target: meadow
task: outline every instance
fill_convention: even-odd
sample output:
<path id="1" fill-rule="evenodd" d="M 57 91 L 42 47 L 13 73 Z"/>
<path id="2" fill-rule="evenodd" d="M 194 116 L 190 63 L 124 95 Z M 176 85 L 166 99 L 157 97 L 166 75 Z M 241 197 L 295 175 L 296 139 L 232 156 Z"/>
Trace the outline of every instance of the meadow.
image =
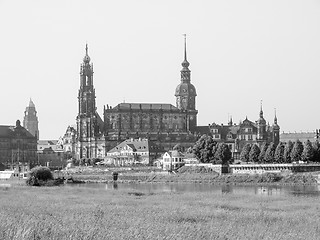
<path id="1" fill-rule="evenodd" d="M 221 194 L 208 192 L 200 193 L 152 193 L 122 190 L 102 191 L 98 189 L 69 187 L 28 187 L 21 182 L 10 187 L 0 187 L 0 239 L 10 239 L 14 240 L 29 239 L 54 239 L 58 240 L 71 239 L 319 239 L 320 233 L 320 204 L 319 197 L 313 196 L 274 196 Z"/>

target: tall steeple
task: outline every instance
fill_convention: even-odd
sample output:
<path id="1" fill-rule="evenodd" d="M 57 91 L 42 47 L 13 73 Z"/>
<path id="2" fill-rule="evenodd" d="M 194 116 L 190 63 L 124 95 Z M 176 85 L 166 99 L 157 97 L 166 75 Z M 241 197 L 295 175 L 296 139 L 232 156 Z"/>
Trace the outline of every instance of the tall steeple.
<path id="1" fill-rule="evenodd" d="M 98 119 L 100 119 L 96 111 L 95 92 L 93 81 L 93 63 L 90 64 L 90 58 L 88 52 L 88 46 L 86 43 L 85 51 L 85 55 L 82 63 L 80 67 L 80 88 L 78 94 L 78 99 L 79 109 L 77 119 L 77 144 L 78 142 L 77 151 L 77 156 L 79 159 L 84 158 L 97 158 L 97 137 L 100 131 L 98 123 Z"/>
<path id="2" fill-rule="evenodd" d="M 260 102 L 260 116 L 259 114 L 260 118 L 263 118 L 263 114 L 262 105 L 262 99 Z"/>
<path id="3" fill-rule="evenodd" d="M 179 85 L 177 86 L 175 91 L 176 103 L 177 108 L 183 111 L 187 114 L 185 126 L 187 131 L 194 131 L 197 125 L 197 119 L 196 100 L 196 96 L 197 96 L 195 87 L 191 84 L 191 76 L 189 66 L 190 65 L 187 59 L 187 43 L 186 34 L 184 34 L 184 59 L 182 63 L 182 70 L 180 71 L 181 77 L 181 81 Z"/>
<path id="4" fill-rule="evenodd" d="M 278 144 L 280 141 L 280 127 L 277 122 L 276 110 L 275 108 L 275 112 L 274 123 L 272 127 L 272 136 L 273 134 L 272 140 L 275 145 L 279 145 Z"/>
<path id="5" fill-rule="evenodd" d="M 26 109 L 24 113 L 23 127 L 27 129 L 33 136 L 37 137 L 37 141 L 39 138 L 39 133 L 38 126 L 39 120 L 38 122 L 37 112 L 34 104 L 31 98 L 30 97 L 29 105 Z"/>
<path id="6" fill-rule="evenodd" d="M 262 104 L 262 100 L 261 99 L 260 105 L 260 109 L 259 118 L 257 122 L 257 126 L 258 130 L 257 139 L 259 141 L 265 141 L 267 137 L 266 134 L 266 121 L 263 116 Z"/>
<path id="7" fill-rule="evenodd" d="M 95 98 L 95 90 L 93 84 L 93 66 L 92 62 L 90 65 L 90 60 L 91 60 L 88 54 L 88 46 L 86 43 L 85 53 L 86 51 L 86 53 L 83 59 L 83 63 L 81 64 L 80 71 L 80 87 L 78 96 L 79 102 L 79 114 L 91 115 L 95 113 L 96 109 Z"/>
<path id="8" fill-rule="evenodd" d="M 187 59 L 187 51 L 186 38 L 186 34 L 184 34 L 184 59 L 182 63 L 181 77 L 181 82 L 177 87 L 175 92 L 177 109 L 178 108 L 182 110 L 195 110 L 195 97 L 197 96 L 195 87 L 191 84 L 191 80 L 189 66 L 190 65 Z"/>
<path id="9" fill-rule="evenodd" d="M 187 53 L 186 34 L 184 34 L 184 61 L 182 63 L 183 70 L 182 68 L 181 73 L 181 82 L 186 83 L 190 83 L 191 79 L 190 78 L 191 73 L 190 75 L 190 71 L 191 72 L 188 67 L 189 67 L 190 64 L 189 63 L 187 60 Z"/>

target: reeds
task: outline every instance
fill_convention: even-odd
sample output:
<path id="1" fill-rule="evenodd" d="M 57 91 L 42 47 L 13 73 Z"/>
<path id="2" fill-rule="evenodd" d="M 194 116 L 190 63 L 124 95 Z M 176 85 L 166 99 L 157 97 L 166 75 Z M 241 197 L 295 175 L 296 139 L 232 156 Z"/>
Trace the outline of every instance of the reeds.
<path id="1" fill-rule="evenodd" d="M 10 240 L 33 239 L 55 239 L 59 240 L 72 239 L 194 239 L 318 239 L 320 235 L 320 202 L 317 196 L 308 197 L 296 196 L 271 196 L 226 194 L 206 192 L 202 193 L 157 193 L 141 192 L 133 190 L 109 190 L 69 187 L 39 187 L 15 186 L 7 189 L 0 189 L 0 239 Z"/>

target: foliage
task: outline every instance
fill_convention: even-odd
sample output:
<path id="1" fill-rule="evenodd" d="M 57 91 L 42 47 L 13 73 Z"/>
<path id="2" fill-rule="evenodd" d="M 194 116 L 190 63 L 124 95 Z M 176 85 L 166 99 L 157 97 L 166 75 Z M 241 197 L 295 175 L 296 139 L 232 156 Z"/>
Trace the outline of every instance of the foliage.
<path id="1" fill-rule="evenodd" d="M 249 153 L 249 161 L 254 162 L 258 162 L 260 153 L 260 147 L 259 149 L 258 145 L 254 144 L 251 148 L 251 149 Z"/>
<path id="2" fill-rule="evenodd" d="M 221 144 L 218 144 L 217 149 L 215 153 L 214 159 L 215 158 L 217 164 L 227 164 L 230 160 L 232 156 L 232 154 L 227 144 L 223 143 L 219 143 Z"/>
<path id="3" fill-rule="evenodd" d="M 308 139 L 304 144 L 303 151 L 301 157 L 302 160 L 305 161 L 312 161 L 314 157 L 315 153 L 314 155 L 314 149 L 311 142 Z"/>
<path id="4" fill-rule="evenodd" d="M 318 140 L 317 140 L 312 144 L 314 151 L 314 156 L 313 161 L 318 162 L 320 162 L 320 144 Z"/>
<path id="5" fill-rule="evenodd" d="M 244 162 L 248 162 L 249 160 L 249 154 L 251 149 L 251 145 L 252 144 L 248 143 L 242 148 L 242 150 L 240 154 L 240 160 Z"/>
<path id="6" fill-rule="evenodd" d="M 259 162 L 264 162 L 265 154 L 268 147 L 268 143 L 267 142 L 263 142 L 260 149 L 260 153 L 258 158 Z"/>
<path id="7" fill-rule="evenodd" d="M 277 163 L 283 163 L 284 161 L 284 151 L 285 147 L 283 143 L 281 142 L 279 142 L 278 146 L 276 148 L 274 155 L 274 161 Z"/>
<path id="8" fill-rule="evenodd" d="M 40 166 L 37 166 L 30 170 L 29 176 L 26 182 L 27 184 L 28 185 L 33 186 L 37 186 L 44 185 L 44 183 L 49 181 L 53 180 L 53 175 L 49 168 Z"/>
<path id="9" fill-rule="evenodd" d="M 214 156 L 216 148 L 215 149 L 216 143 L 211 136 L 206 135 L 202 135 L 197 141 L 193 147 L 193 152 L 200 162 L 204 163 L 208 163 L 214 160 Z"/>
<path id="10" fill-rule="evenodd" d="M 30 172 L 30 176 L 32 176 L 39 180 L 45 181 L 50 180 L 54 179 L 53 178 L 53 177 L 52 173 L 48 167 L 38 166 L 39 167 L 34 167 Z"/>
<path id="11" fill-rule="evenodd" d="M 293 162 L 291 160 L 291 152 L 293 148 L 293 144 L 292 141 L 288 141 L 285 145 L 283 157 L 284 158 L 284 162 L 289 163 Z"/>
<path id="12" fill-rule="evenodd" d="M 275 150 L 276 148 L 274 143 L 272 142 L 271 142 L 268 147 L 266 151 L 264 159 L 266 163 L 270 163 L 274 162 L 274 156 Z"/>
<path id="13" fill-rule="evenodd" d="M 303 143 L 302 145 L 301 141 L 297 140 L 294 145 L 293 147 L 290 155 L 292 163 L 293 162 L 297 162 L 301 160 L 301 156 L 303 151 Z"/>

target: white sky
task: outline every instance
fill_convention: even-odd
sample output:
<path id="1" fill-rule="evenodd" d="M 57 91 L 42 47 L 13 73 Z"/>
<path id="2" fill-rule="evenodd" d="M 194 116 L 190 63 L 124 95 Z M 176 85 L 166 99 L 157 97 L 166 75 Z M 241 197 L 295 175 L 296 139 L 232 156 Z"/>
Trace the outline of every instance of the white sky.
<path id="1" fill-rule="evenodd" d="M 266 1 L 248 0 L 230 0 L 226 1 L 204 0 L 123 0 L 111 1 L 57 0 L 53 1 L 33 0 L 0 0 L 1 52 L 0 59 L 1 83 L 0 106 L 1 112 L 0 125 L 14 125 L 17 119 L 23 120 L 24 111 L 31 97 L 38 111 L 40 139 L 56 139 L 64 133 L 68 125 L 74 124 L 78 109 L 79 70 L 85 51 L 85 43 L 89 43 L 89 54 L 94 65 L 94 80 L 98 112 L 102 117 L 103 105 L 108 104 L 114 106 L 123 101 L 130 102 L 170 103 L 175 105 L 174 91 L 180 80 L 181 63 L 183 59 L 183 32 L 188 35 L 188 59 L 190 63 L 191 79 L 197 90 L 198 125 L 206 125 L 213 122 L 226 124 L 231 114 L 235 123 L 248 117 L 252 121 L 258 120 L 261 98 L 263 102 L 264 115 L 267 121 L 273 122 L 275 107 L 277 111 L 278 121 L 282 131 L 312 131 L 320 126 L 319 98 L 320 60 L 320 1 L 304 0 L 270 0 Z"/>

